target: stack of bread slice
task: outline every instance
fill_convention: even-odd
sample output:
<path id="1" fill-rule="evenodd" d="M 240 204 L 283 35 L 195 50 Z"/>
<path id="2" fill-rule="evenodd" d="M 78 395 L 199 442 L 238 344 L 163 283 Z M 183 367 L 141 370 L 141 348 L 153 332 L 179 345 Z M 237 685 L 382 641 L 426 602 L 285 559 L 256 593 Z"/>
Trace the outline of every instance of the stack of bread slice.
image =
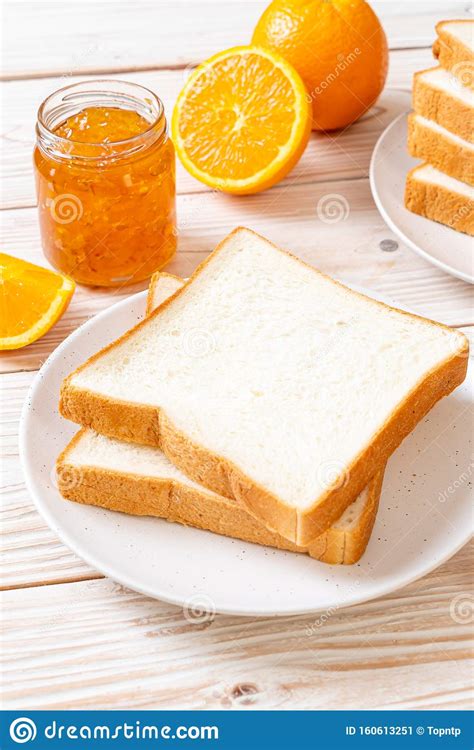
<path id="1" fill-rule="evenodd" d="M 467 20 L 441 21 L 436 27 L 438 37 L 433 46 L 433 52 L 440 65 L 417 73 L 414 77 L 413 94 L 413 112 L 409 117 L 408 149 L 412 156 L 422 159 L 424 163 L 411 170 L 406 179 L 405 206 L 413 212 L 449 226 L 456 230 L 474 235 L 474 21 Z"/>
<path id="2" fill-rule="evenodd" d="M 65 498 L 132 514 L 155 516 L 260 544 L 308 554 L 327 563 L 355 563 L 364 551 L 375 520 L 386 460 L 437 400 L 452 391 L 465 378 L 467 341 L 460 332 L 389 307 L 340 285 L 251 231 L 240 227 L 225 238 L 187 282 L 159 273 L 150 286 L 146 318 L 67 377 L 61 387 L 60 412 L 83 427 L 58 459 L 58 485 Z"/>

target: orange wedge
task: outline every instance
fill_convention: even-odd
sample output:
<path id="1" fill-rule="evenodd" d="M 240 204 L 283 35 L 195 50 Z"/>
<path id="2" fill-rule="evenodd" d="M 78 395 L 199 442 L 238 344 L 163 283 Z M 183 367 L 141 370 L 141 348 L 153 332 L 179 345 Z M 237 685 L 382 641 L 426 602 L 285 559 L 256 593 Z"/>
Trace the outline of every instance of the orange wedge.
<path id="1" fill-rule="evenodd" d="M 172 116 L 172 135 L 178 156 L 186 169 L 199 180 L 217 190 L 238 194 L 254 193 L 270 187 L 283 178 L 294 166 L 304 151 L 311 131 L 311 109 L 310 98 L 298 73 L 278 54 L 256 46 L 241 46 L 224 51 L 212 57 L 193 71 L 178 98 Z"/>
<path id="2" fill-rule="evenodd" d="M 74 291 L 75 284 L 71 279 L 49 270 L 5 254 L 0 253 L 0 350 L 9 350 L 21 348 L 35 341 L 47 332 L 61 316 L 67 307 Z"/>

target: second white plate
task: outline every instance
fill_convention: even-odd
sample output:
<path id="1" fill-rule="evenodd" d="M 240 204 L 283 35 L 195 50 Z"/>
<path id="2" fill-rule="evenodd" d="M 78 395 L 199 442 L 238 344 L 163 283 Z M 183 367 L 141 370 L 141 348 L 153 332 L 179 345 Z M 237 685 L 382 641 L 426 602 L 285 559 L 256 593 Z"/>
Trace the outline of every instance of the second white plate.
<path id="1" fill-rule="evenodd" d="M 470 283 L 474 283 L 474 242 L 471 237 L 438 223 L 412 213 L 405 208 L 404 203 L 405 182 L 408 171 L 420 162 L 410 156 L 407 150 L 407 111 L 395 119 L 380 136 L 373 153 L 370 168 L 370 183 L 375 202 L 383 218 L 391 229 L 403 242 L 428 261 L 452 275 Z M 410 105 L 407 93 L 407 110 Z"/>
<path id="2" fill-rule="evenodd" d="M 378 518 L 367 550 L 357 566 L 330 566 L 300 554 L 288 553 L 220 536 L 153 518 L 135 517 L 63 500 L 56 488 L 54 466 L 58 454 L 77 431 L 77 426 L 61 418 L 57 410 L 61 380 L 91 355 L 130 328 L 145 314 L 146 291 L 112 306 L 87 322 L 60 345 L 40 370 L 24 406 L 20 429 L 20 450 L 26 483 L 41 515 L 64 542 L 94 568 L 131 589 L 183 606 L 193 621 L 208 617 L 204 610 L 247 615 L 285 615 L 335 609 L 382 596 L 422 576 L 450 557 L 469 539 L 471 528 L 470 484 L 466 474 L 472 451 L 472 377 L 433 409 L 391 459 L 386 471 Z"/>

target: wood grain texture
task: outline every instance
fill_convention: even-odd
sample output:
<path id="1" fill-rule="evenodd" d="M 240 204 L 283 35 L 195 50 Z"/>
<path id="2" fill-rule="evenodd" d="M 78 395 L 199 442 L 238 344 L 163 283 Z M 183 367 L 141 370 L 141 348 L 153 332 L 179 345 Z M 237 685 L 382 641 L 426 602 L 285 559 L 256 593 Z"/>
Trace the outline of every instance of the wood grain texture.
<path id="1" fill-rule="evenodd" d="M 302 158 L 293 171 L 280 185 L 306 182 L 367 177 L 372 150 L 378 138 L 390 122 L 402 112 L 409 109 L 410 96 L 408 92 L 386 88 L 374 107 L 353 126 L 343 131 L 326 134 L 312 133 L 309 143 Z M 3 182 L 0 207 L 5 208 L 34 206 L 36 201 L 32 162 L 35 135 L 34 131 L 38 107 L 47 95 L 59 88 L 88 78 L 84 77 L 54 78 L 12 82 L 0 84 L 0 88 L 7 104 L 2 120 L 2 136 L 0 142 L 2 152 L 1 171 Z M 127 74 L 127 80 L 146 86 L 159 94 L 169 118 L 178 94 L 189 73 L 185 71 L 149 71 Z M 409 88 L 413 67 L 406 63 L 406 54 L 419 69 L 430 64 L 430 54 L 428 50 L 414 50 L 406 53 L 393 52 L 390 78 L 394 86 Z M 212 191 L 187 173 L 178 160 L 177 167 L 177 189 L 179 193 L 206 192 Z M 121 78 L 116 75 L 110 78 Z"/>
<path id="2" fill-rule="evenodd" d="M 18 453 L 18 426 L 21 407 L 38 366 L 70 332 L 93 314 L 146 285 L 114 291 L 79 288 L 66 315 L 42 340 L 22 351 L 0 355 L 0 389 L 1 557 L 3 648 L 3 707 L 15 709 L 55 708 L 470 708 L 472 700 L 471 624 L 456 616 L 455 603 L 472 601 L 472 545 L 468 545 L 438 570 L 397 593 L 354 608 L 305 617 L 257 620 L 219 616 L 201 623 L 189 622 L 181 609 L 135 594 L 102 577 L 64 546 L 37 513 L 24 484 Z M 6 0 L 4 7 L 3 83 L 0 90 L 4 103 L 0 143 L 2 168 L 2 250 L 45 265 L 37 228 L 31 159 L 36 109 L 45 96 L 59 87 L 100 73 L 144 83 L 162 96 L 168 115 L 192 66 L 221 48 L 248 42 L 255 21 L 268 0 L 125 0 L 61 3 Z M 422 313 L 452 324 L 474 324 L 471 287 L 433 268 L 401 244 L 395 252 L 382 252 L 379 241 L 394 238 L 374 207 L 366 177 L 373 145 L 387 123 L 405 107 L 405 96 L 387 88 L 375 108 L 350 130 L 329 136 L 313 135 L 303 159 L 284 183 L 262 195 L 239 199 L 214 194 L 178 168 L 180 250 L 168 270 L 186 277 L 226 233 L 237 224 L 247 224 L 327 272 L 392 297 Z M 397 4 L 390 0 L 371 2 L 383 20 L 391 48 L 388 87 L 410 89 L 413 71 L 431 66 L 435 23 L 442 18 L 465 17 L 466 2 L 434 0 Z M 326 224 L 317 214 L 318 201 L 335 193 L 344 209 L 342 221 Z M 463 329 L 474 341 L 474 325 Z"/>
<path id="3" fill-rule="evenodd" d="M 281 186 L 257 195 L 237 198 L 215 193 L 195 193 L 178 197 L 179 248 L 177 254 L 165 270 L 187 277 L 224 236 L 236 226 L 243 225 L 255 230 L 328 274 L 382 293 L 424 315 L 452 325 L 474 323 L 471 286 L 444 273 L 420 258 L 402 244 L 386 226 L 374 205 L 368 180 L 345 180 Z M 65 336 L 94 314 L 135 291 L 146 288 L 146 283 L 132 287 L 125 287 L 112 291 L 78 287 L 67 311 L 57 324 L 40 340 L 22 350 L 0 353 L 0 372 L 10 372 L 20 369 L 37 369 Z M 6 251 L 41 265 L 47 264 L 42 253 L 35 208 L 2 211 L 1 244 Z M 393 252 L 383 252 L 379 243 L 386 239 L 394 240 L 398 249 Z"/>
<path id="4" fill-rule="evenodd" d="M 51 530 L 39 515 L 26 489 L 19 458 L 18 431 L 21 408 L 36 373 L 30 372 L 2 376 L 0 382 L 0 442 L 2 459 L 0 465 L 1 504 L 0 509 L 0 533 L 2 553 L 0 557 L 0 586 L 4 588 L 28 586 L 54 582 L 94 577 L 99 575 L 62 544 L 55 533 Z"/>
<path id="5" fill-rule="evenodd" d="M 93 581 L 7 592 L 2 596 L 4 640 L 3 661 L 4 709 L 157 708 L 206 709 L 217 708 L 342 709 L 363 708 L 468 708 L 472 696 L 471 625 L 455 615 L 461 597 L 469 601 L 473 549 L 468 547 L 428 577 L 387 597 L 352 608 L 303 617 L 250 619 L 216 615 L 195 623 L 182 609 L 138 595 L 108 580 Z"/>
<path id="6" fill-rule="evenodd" d="M 9 589 L 53 583 L 65 583 L 89 578 L 100 577 L 100 574 L 80 559 L 62 543 L 37 512 L 25 486 L 20 462 L 18 444 L 18 427 L 22 406 L 30 386 L 36 376 L 36 372 L 20 372 L 2 375 L 0 381 L 0 425 L 2 460 L 0 468 L 0 484 L 2 488 L 2 497 L 0 513 L 0 545 L 2 552 L 0 559 L 0 588 Z M 472 356 L 474 355 L 474 326 L 461 329 L 470 339 Z"/>
<path id="7" fill-rule="evenodd" d="M 93 19 L 91 23 L 91 3 L 76 0 L 66 3 L 50 1 L 41 3 L 7 0 L 4 5 L 4 21 L 10 29 L 5 38 L 3 77 L 8 78 L 35 77 L 55 74 L 88 73 L 106 73 L 151 68 L 183 67 L 201 60 L 222 49 L 240 44 L 249 44 L 255 24 L 267 4 L 267 0 L 187 0 L 136 0 L 132 3 L 119 0 L 112 4 L 103 0 L 93 4 Z M 465 2 L 422 2 L 415 0 L 401 5 L 389 0 L 373 0 L 372 5 L 383 21 L 390 47 L 395 49 L 431 45 L 435 22 L 441 18 L 467 18 Z"/>

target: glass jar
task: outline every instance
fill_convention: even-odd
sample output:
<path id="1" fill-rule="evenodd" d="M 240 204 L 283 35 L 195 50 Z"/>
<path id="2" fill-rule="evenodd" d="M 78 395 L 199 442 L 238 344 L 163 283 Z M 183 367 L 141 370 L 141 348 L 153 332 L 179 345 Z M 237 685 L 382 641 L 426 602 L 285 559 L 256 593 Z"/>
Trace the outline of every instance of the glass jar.
<path id="1" fill-rule="evenodd" d="M 52 265 L 81 284 L 104 286 L 119 286 L 144 280 L 167 263 L 176 251 L 175 182 L 175 158 L 173 145 L 168 135 L 163 105 L 157 96 L 144 87 L 121 81 L 98 80 L 67 86 L 48 97 L 39 108 L 36 130 L 37 140 L 34 157 L 40 228 L 44 253 Z"/>

